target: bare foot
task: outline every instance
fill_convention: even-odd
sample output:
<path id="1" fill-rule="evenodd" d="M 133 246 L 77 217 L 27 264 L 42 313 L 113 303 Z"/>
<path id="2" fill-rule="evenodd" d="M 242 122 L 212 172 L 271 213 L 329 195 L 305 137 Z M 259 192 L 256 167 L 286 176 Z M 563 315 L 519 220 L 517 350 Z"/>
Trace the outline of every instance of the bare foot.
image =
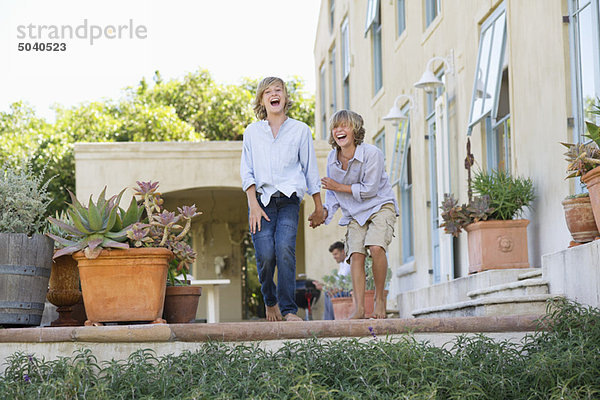
<path id="1" fill-rule="evenodd" d="M 282 321 L 283 319 L 279 308 L 277 304 L 273 305 L 275 306 L 266 306 L 266 317 L 267 321 Z"/>
<path id="2" fill-rule="evenodd" d="M 387 315 L 385 305 L 385 301 L 375 301 L 374 314 L 374 318 L 377 319 L 383 319 L 387 318 Z"/>
<path id="3" fill-rule="evenodd" d="M 356 309 L 354 313 L 348 318 L 350 319 L 364 319 L 365 317 L 365 315 L 364 308 L 360 309 Z"/>
<path id="4" fill-rule="evenodd" d="M 303 321 L 300 317 L 293 313 L 289 313 L 285 315 L 284 318 L 287 321 Z"/>

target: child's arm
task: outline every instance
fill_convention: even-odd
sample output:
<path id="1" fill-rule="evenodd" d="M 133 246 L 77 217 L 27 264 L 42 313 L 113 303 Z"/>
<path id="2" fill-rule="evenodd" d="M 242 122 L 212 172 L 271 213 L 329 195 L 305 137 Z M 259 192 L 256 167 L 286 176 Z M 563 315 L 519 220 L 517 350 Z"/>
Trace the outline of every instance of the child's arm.
<path id="1" fill-rule="evenodd" d="M 303 133 L 302 141 L 300 145 L 300 152 L 299 157 L 302 168 L 304 174 L 309 195 L 312 196 L 314 204 L 314 212 L 309 216 L 310 226 L 314 228 L 322 223 L 324 219 L 324 214 L 320 191 L 319 171 L 318 170 L 316 156 L 312 140 L 312 135 L 307 125 L 306 129 Z"/>
<path id="2" fill-rule="evenodd" d="M 348 185 L 342 184 L 330 178 L 324 178 L 321 180 L 322 186 L 326 189 L 338 192 L 351 193 L 356 200 L 359 201 L 376 196 L 378 191 L 380 181 L 385 168 L 383 156 L 380 150 L 372 157 L 370 157 L 365 160 L 365 171 L 359 182 Z"/>
<path id="3" fill-rule="evenodd" d="M 256 195 L 256 184 L 253 169 L 251 146 L 249 142 L 250 138 L 244 135 L 241 161 L 240 166 L 240 174 L 241 176 L 243 189 L 247 195 L 249 211 L 249 220 L 250 232 L 253 234 L 261 230 L 261 218 L 264 217 L 267 221 L 271 221 L 259 204 Z"/>

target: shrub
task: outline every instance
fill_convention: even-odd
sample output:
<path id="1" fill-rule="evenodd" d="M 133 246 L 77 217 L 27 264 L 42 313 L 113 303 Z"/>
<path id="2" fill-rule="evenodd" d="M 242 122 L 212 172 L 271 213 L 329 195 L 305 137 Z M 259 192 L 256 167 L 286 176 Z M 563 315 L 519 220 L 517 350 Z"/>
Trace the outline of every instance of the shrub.
<path id="1" fill-rule="evenodd" d="M 47 190 L 50 180 L 43 181 L 44 170 L 37 176 L 33 171 L 30 163 L 17 167 L 13 167 L 6 163 L 0 167 L 0 233 L 24 233 L 30 235 L 37 233 L 41 233 L 45 225 L 44 215 L 49 204 L 52 200 Z"/>

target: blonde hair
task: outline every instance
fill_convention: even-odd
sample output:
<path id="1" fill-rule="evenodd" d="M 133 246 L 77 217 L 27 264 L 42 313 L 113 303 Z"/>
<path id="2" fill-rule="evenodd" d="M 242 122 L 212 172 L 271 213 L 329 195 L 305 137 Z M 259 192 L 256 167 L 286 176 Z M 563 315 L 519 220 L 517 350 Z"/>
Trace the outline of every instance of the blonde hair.
<path id="1" fill-rule="evenodd" d="M 358 113 L 348 110 L 343 109 L 338 111 L 330 117 L 329 128 L 330 133 L 328 141 L 333 149 L 340 150 L 339 146 L 335 141 L 332 130 L 339 126 L 347 126 L 352 128 L 354 136 L 354 144 L 357 146 L 363 142 L 365 136 L 365 132 L 363 118 Z"/>
<path id="2" fill-rule="evenodd" d="M 256 95 L 253 101 L 253 109 L 256 116 L 259 120 L 263 120 L 267 118 L 267 112 L 265 107 L 262 103 L 262 99 L 263 95 L 267 88 L 275 84 L 279 84 L 282 86 L 285 97 L 285 101 L 284 112 L 286 113 L 292 105 L 285 83 L 281 78 L 275 77 L 265 77 L 259 84 L 257 88 Z"/>

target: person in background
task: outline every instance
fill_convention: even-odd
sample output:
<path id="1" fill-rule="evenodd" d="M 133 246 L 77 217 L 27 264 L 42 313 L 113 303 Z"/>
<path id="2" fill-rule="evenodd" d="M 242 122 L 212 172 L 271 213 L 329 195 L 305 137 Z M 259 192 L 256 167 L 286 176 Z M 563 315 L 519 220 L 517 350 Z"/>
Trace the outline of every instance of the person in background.
<path id="1" fill-rule="evenodd" d="M 340 241 L 336 241 L 329 247 L 329 251 L 332 255 L 334 259 L 338 264 L 338 275 L 347 276 L 350 274 L 350 265 L 345 260 L 345 255 L 344 244 Z M 334 320 L 335 318 L 331 298 L 335 297 L 338 290 L 330 290 L 324 293 L 323 300 L 323 305 L 324 309 L 323 316 L 323 320 Z M 318 281 L 312 281 L 319 290 L 323 291 L 323 283 Z"/>

